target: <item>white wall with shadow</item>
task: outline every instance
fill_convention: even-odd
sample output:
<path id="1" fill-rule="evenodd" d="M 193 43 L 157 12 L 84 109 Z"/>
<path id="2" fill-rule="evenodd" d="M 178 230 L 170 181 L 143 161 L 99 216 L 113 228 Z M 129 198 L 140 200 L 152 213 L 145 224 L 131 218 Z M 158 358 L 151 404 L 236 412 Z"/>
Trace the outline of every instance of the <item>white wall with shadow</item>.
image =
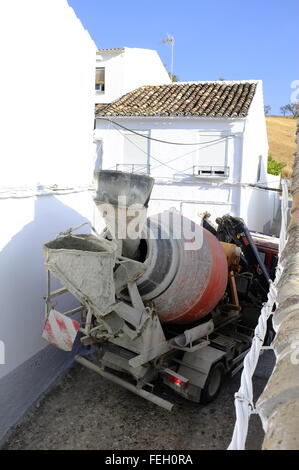
<path id="1" fill-rule="evenodd" d="M 46 274 L 43 257 L 43 244 L 52 239 L 60 232 L 90 220 L 93 212 L 93 203 L 89 192 L 80 193 L 61 196 L 42 196 L 20 200 L 12 199 L 0 201 L 0 212 L 5 213 L 7 218 L 1 220 L 1 231 L 2 239 L 7 241 L 4 246 L 0 247 L 0 340 L 5 344 L 5 364 L 0 364 L 0 379 L 46 346 L 47 344 L 41 337 L 44 314 L 44 306 L 43 297 L 46 291 Z M 64 296 L 61 309 L 73 308 L 75 298 L 68 296 Z M 12 226 L 16 229 L 18 218 L 22 220 L 22 228 L 11 236 Z M 86 225 L 80 229 L 81 234 L 90 232 L 90 227 Z M 28 217 L 28 223 L 24 223 Z"/>
<path id="2" fill-rule="evenodd" d="M 279 192 L 250 187 L 243 187 L 241 190 L 241 211 L 240 215 L 246 222 L 249 229 L 270 235 L 275 235 L 277 231 L 275 228 L 275 221 L 280 207 Z"/>
<path id="3" fill-rule="evenodd" d="M 60 196 L 41 196 L 23 199 L 8 199 L 0 201 L 1 234 L 0 239 L 0 340 L 5 352 L 5 364 L 0 363 L 0 441 L 36 401 L 72 363 L 74 354 L 81 343 L 77 340 L 72 353 L 59 350 L 41 338 L 45 308 L 43 298 L 46 291 L 46 273 L 43 256 L 43 244 L 56 237 L 58 233 L 85 222 L 92 221 L 94 206 L 90 191 Z M 62 312 L 79 304 L 77 300 L 69 294 L 64 296 L 58 305 Z M 89 233 L 91 228 L 87 225 L 80 229 L 80 233 Z M 53 288 L 57 287 L 58 283 L 54 281 Z"/>

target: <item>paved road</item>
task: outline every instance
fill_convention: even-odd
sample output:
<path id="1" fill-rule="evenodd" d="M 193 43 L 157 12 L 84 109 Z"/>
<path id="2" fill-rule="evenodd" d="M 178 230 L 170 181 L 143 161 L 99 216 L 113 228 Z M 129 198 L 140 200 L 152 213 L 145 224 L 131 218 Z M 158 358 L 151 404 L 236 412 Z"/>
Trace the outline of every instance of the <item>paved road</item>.
<path id="1" fill-rule="evenodd" d="M 229 380 L 227 379 L 217 400 L 206 406 L 197 405 L 186 401 L 165 388 L 165 397 L 175 402 L 175 410 L 170 413 L 107 381 L 76 363 L 60 383 L 56 385 L 26 418 L 24 422 L 15 429 L 8 442 L 4 445 L 4 449 L 99 449 L 124 450 L 139 449 L 162 450 L 225 449 L 229 444 L 233 429 L 235 418 L 233 399 L 240 383 L 240 374 Z M 261 393 L 271 372 L 274 363 L 272 351 L 267 351 L 261 356 L 254 380 L 254 389 L 257 397 Z M 247 449 L 260 449 L 263 438 L 263 430 L 258 416 L 252 415 L 247 443 Z"/>

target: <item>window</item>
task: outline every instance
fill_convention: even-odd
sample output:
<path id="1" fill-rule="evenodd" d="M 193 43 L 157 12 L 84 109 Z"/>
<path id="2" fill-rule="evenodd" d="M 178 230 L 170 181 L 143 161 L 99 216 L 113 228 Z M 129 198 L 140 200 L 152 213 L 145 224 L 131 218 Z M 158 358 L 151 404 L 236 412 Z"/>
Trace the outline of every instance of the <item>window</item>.
<path id="1" fill-rule="evenodd" d="M 98 92 L 104 92 L 105 90 L 105 68 L 101 67 L 97 67 L 96 69 L 95 80 L 95 90 Z"/>
<path id="2" fill-rule="evenodd" d="M 199 139 L 197 163 L 199 163 L 193 167 L 193 174 L 200 177 L 219 178 L 225 178 L 229 177 L 229 168 L 227 165 L 228 139 L 226 134 L 220 131 L 209 131 L 211 132 L 199 131 Z"/>
<path id="3" fill-rule="evenodd" d="M 138 129 L 138 133 L 143 135 L 139 135 L 129 132 L 123 132 L 124 140 L 124 148 L 123 163 L 117 165 L 119 170 L 124 171 L 130 172 L 145 173 L 149 173 L 149 139 L 145 138 L 149 136 L 149 131 L 139 131 Z"/>
<path id="4" fill-rule="evenodd" d="M 229 167 L 223 166 L 194 166 L 193 169 L 193 173 L 195 176 L 208 177 L 217 177 L 228 178 L 229 176 Z"/>

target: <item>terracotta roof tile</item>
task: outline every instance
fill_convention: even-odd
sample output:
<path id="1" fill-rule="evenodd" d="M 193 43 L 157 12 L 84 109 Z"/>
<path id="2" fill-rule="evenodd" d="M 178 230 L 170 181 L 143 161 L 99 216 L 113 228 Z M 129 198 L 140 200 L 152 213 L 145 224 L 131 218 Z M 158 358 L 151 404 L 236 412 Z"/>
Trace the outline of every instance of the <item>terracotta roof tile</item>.
<path id="1" fill-rule="evenodd" d="M 219 82 L 176 83 L 167 85 L 145 86 L 139 88 L 125 95 L 116 101 L 110 104 L 96 106 L 96 111 L 98 116 L 184 116 L 229 117 L 246 117 L 253 98 L 254 96 L 257 84 L 252 82 Z"/>

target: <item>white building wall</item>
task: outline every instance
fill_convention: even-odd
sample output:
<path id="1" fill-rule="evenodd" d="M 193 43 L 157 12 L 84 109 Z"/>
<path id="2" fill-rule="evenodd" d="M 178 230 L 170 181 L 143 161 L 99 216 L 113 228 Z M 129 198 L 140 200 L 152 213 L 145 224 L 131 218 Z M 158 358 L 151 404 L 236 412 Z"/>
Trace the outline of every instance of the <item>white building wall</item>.
<path id="1" fill-rule="evenodd" d="M 95 103 L 109 103 L 113 101 L 118 97 L 122 96 L 124 88 L 124 52 L 115 52 L 107 53 L 103 54 L 97 53 L 96 58 L 96 67 L 105 67 L 105 91 L 95 92 Z"/>
<path id="2" fill-rule="evenodd" d="M 267 170 L 268 148 L 268 143 L 266 126 L 266 122 L 264 114 L 264 105 L 263 96 L 262 81 L 257 81 L 257 88 L 249 110 L 244 131 L 244 139 L 243 156 L 241 180 L 248 183 L 267 182 Z"/>
<path id="3" fill-rule="evenodd" d="M 169 76 L 159 56 L 155 50 L 135 48 L 129 48 L 125 47 L 121 52 L 114 51 L 108 52 L 99 50 L 97 55 L 96 66 L 105 68 L 105 92 L 96 92 L 96 103 L 109 103 L 119 98 L 123 95 L 141 86 L 148 85 L 158 85 L 171 83 Z"/>
<path id="4" fill-rule="evenodd" d="M 262 187 L 279 188 L 280 176 L 271 175 L 267 173 L 268 149 L 268 144 L 266 124 L 264 113 L 264 105 L 262 81 L 257 81 L 257 88 L 246 121 L 244 133 L 243 148 L 243 154 L 241 174 L 241 182 L 244 183 L 256 184 Z M 247 187 L 242 189 L 240 203 L 240 214 L 247 222 L 250 229 L 268 233 L 271 231 L 272 221 L 276 218 L 279 211 L 279 198 L 278 193 L 272 191 L 264 190 L 260 188 Z"/>
<path id="5" fill-rule="evenodd" d="M 134 135 L 119 127 L 114 122 L 138 132 L 150 131 L 149 153 L 150 157 L 151 171 L 152 176 L 159 177 L 172 178 L 176 175 L 181 177 L 184 172 L 188 175 L 193 173 L 193 165 L 213 165 L 219 163 L 218 152 L 218 140 L 223 138 L 223 144 L 220 149 L 223 154 L 223 160 L 230 168 L 229 181 L 239 181 L 241 168 L 240 161 L 242 161 L 244 120 L 186 118 L 129 118 L 125 119 L 108 117 L 108 121 L 97 119 L 96 128 L 94 135 L 95 140 L 103 139 L 103 168 L 115 168 L 117 164 L 123 164 L 127 162 L 124 153 L 124 139 L 130 139 L 134 142 Z M 181 143 L 189 145 L 171 145 L 167 143 L 159 142 L 159 140 L 170 142 Z M 214 161 L 210 161 L 211 155 L 210 149 L 215 147 Z M 207 160 L 207 146 L 209 151 Z M 205 143 L 208 138 L 209 144 Z"/>
<path id="6" fill-rule="evenodd" d="M 150 173 L 156 181 L 150 202 L 149 213 L 155 213 L 173 206 L 198 222 L 198 214 L 206 211 L 211 212 L 213 219 L 227 212 L 239 216 L 239 194 L 240 188 L 231 185 L 240 179 L 240 162 L 242 158 L 242 133 L 244 126 L 243 120 L 206 119 L 183 118 L 130 118 L 126 119 L 117 119 L 118 123 L 138 132 L 149 131 L 150 140 L 148 146 Z M 125 139 L 135 140 L 133 135 L 109 122 L 97 120 L 95 139 L 102 139 L 103 145 L 102 168 L 130 171 L 131 165 L 126 166 L 131 160 L 125 154 Z M 223 146 L 220 150 L 223 154 L 223 160 L 230 169 L 230 173 L 227 179 L 193 177 L 193 165 L 212 165 L 216 163 L 211 160 L 211 147 L 216 146 L 215 161 L 219 164 L 218 139 L 223 136 Z M 180 143 L 191 144 L 197 145 L 170 145 L 157 140 Z M 209 148 L 208 159 L 206 150 L 207 144 Z M 200 144 L 203 139 L 209 143 Z"/>
<path id="7" fill-rule="evenodd" d="M 92 134 L 94 117 L 94 60 L 96 48 L 89 35 L 65 0 L 7 0 L 1 2 L 0 9 L 1 60 L 0 117 L 1 128 L 0 151 L 1 161 L 0 184 L 0 217 L 1 221 L 0 244 L 0 339 L 5 349 L 5 359 L 0 361 L 0 439 L 64 368 L 71 358 L 70 354 L 60 352 L 41 339 L 44 313 L 43 295 L 45 294 L 46 282 L 42 250 L 43 243 L 55 237 L 57 233 L 93 217 L 93 205 L 90 194 L 87 189 L 91 182 L 94 163 Z M 67 299 L 62 306 L 67 308 L 74 300 Z"/>
<path id="8" fill-rule="evenodd" d="M 156 50 L 133 48 L 125 48 L 124 59 L 125 63 L 124 70 L 124 94 L 141 86 L 148 85 L 159 85 L 171 83 L 169 76 Z"/>
<path id="9" fill-rule="evenodd" d="M 1 302 L 0 319 L 1 326 L 0 338 L 5 344 L 6 359 L 4 364 L 0 366 L 0 378 L 9 373 L 29 358 L 49 344 L 41 338 L 44 315 L 44 308 L 43 296 L 46 292 L 46 277 L 42 249 L 44 243 L 54 238 L 62 231 L 86 221 L 93 219 L 93 210 L 90 192 L 85 191 L 77 194 L 71 193 L 66 195 L 42 196 L 0 200 L 0 212 L 7 224 L 6 230 L 1 231 L 0 238 L 1 247 L 0 258 L 0 282 L 1 286 L 0 297 Z M 74 302 L 74 299 L 64 297 L 62 306 L 67 310 L 65 302 Z M 81 231 L 86 231 L 82 227 Z"/>
<path id="10" fill-rule="evenodd" d="M 242 187 L 240 203 L 240 212 L 241 216 L 246 222 L 250 230 L 253 230 L 268 234 L 272 234 L 279 235 L 280 223 L 280 200 L 278 192 L 268 190 L 255 187 Z"/>
<path id="11" fill-rule="evenodd" d="M 148 132 L 150 137 L 148 149 L 148 162 L 150 166 L 150 173 L 156 180 L 149 208 L 149 213 L 158 212 L 162 208 L 175 207 L 186 215 L 198 221 L 198 214 L 207 211 L 212 214 L 212 219 L 227 213 L 244 218 L 252 230 L 269 232 L 277 209 L 274 203 L 278 196 L 265 190 L 250 187 L 247 185 L 257 183 L 257 176 L 261 160 L 260 183 L 266 176 L 264 165 L 267 159 L 267 140 L 264 116 L 259 110 L 262 105 L 260 90 L 255 105 L 256 114 L 250 114 L 250 122 L 246 119 L 184 118 L 122 118 L 108 117 L 114 122 L 138 132 Z M 125 171 L 131 171 L 131 156 L 125 155 L 125 139 L 136 141 L 134 136 L 111 122 L 98 119 L 95 132 L 95 139 L 103 139 L 103 169 L 117 169 Z M 222 161 L 229 169 L 229 178 L 209 178 L 193 177 L 193 165 L 219 165 Z M 172 145 L 160 142 L 158 140 L 188 144 L 194 143 L 197 145 Z"/>

